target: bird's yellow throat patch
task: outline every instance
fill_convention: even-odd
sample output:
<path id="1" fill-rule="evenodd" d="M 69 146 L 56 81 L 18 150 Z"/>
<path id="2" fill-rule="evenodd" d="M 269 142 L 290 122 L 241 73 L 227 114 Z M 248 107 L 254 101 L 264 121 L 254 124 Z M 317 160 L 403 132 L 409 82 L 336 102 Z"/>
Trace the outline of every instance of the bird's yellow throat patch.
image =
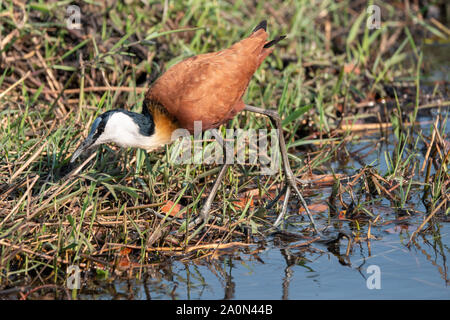
<path id="1" fill-rule="evenodd" d="M 154 123 L 155 131 L 153 136 L 154 140 L 154 147 L 149 148 L 148 151 L 151 151 L 171 142 L 172 132 L 179 128 L 177 121 L 167 111 L 162 105 L 156 102 L 151 102 L 147 105 L 149 113 L 152 115 Z"/>

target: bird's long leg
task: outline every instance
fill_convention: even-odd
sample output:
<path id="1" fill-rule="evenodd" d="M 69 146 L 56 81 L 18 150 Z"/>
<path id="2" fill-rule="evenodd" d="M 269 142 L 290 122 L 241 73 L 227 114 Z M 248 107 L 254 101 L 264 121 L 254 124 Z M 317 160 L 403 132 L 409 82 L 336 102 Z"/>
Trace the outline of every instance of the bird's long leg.
<path id="1" fill-rule="evenodd" d="M 195 224 L 206 223 L 208 222 L 210 209 L 215 197 L 224 177 L 227 170 L 230 165 L 225 163 L 223 165 L 209 194 L 206 201 L 203 206 L 201 210 L 198 218 L 196 219 Z"/>
<path id="2" fill-rule="evenodd" d="M 273 225 L 275 227 L 282 223 L 281 222 L 287 210 L 288 200 L 290 196 L 290 186 L 287 186 L 285 196 L 283 203 L 282 210 L 280 214 L 278 216 L 276 220 Z"/>
<path id="3" fill-rule="evenodd" d="M 206 201 L 203 206 L 198 217 L 195 220 L 190 226 L 191 227 L 195 225 L 199 225 L 201 223 L 207 223 L 209 218 L 209 213 L 210 209 L 215 197 L 224 177 L 227 170 L 230 165 L 226 160 L 226 156 L 227 150 L 225 146 L 224 142 L 220 135 L 216 131 L 212 130 L 211 132 L 215 137 L 218 143 L 222 146 L 223 150 L 223 154 L 225 159 L 224 163 L 208 196 Z"/>
<path id="4" fill-rule="evenodd" d="M 297 183 L 294 175 L 290 167 L 288 159 L 287 151 L 283 134 L 282 129 L 281 119 L 279 115 L 276 111 L 264 109 L 248 105 L 246 105 L 244 110 L 268 116 L 274 124 L 278 132 L 279 143 L 281 155 L 283 163 L 283 167 L 285 175 L 285 182 L 287 187 L 286 192 L 285 198 L 282 211 L 275 223 L 277 225 L 280 223 L 282 218 L 286 212 L 287 208 L 287 203 L 290 193 L 290 189 L 292 188 L 300 200 L 303 206 L 316 233 L 320 234 L 313 217 L 308 208 L 307 204 L 297 186 Z"/>

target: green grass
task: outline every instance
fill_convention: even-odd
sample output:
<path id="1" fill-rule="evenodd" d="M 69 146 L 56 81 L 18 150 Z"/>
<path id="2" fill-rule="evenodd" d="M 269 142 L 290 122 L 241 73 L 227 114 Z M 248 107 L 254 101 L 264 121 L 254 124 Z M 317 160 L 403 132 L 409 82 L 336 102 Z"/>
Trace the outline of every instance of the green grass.
<path id="1" fill-rule="evenodd" d="M 196 216 L 218 171 L 215 166 L 200 164 L 176 165 L 167 161 L 174 145 L 148 154 L 141 150 L 124 150 L 111 145 L 101 147 L 93 159 L 79 173 L 70 176 L 69 158 L 82 138 L 86 136 L 93 119 L 106 110 L 124 108 L 137 112 L 141 110 L 144 91 L 164 70 L 187 57 L 224 48 L 247 36 L 260 20 L 267 19 L 271 38 L 285 33 L 287 37 L 254 75 L 244 99 L 249 104 L 279 111 L 283 119 L 283 129 L 295 175 L 307 180 L 309 172 L 333 174 L 327 163 L 345 151 L 346 144 L 359 138 L 358 133 L 340 126 L 349 121 L 375 117 L 375 122 L 392 123 L 396 138 L 394 151 L 386 156 L 388 172 L 380 174 L 368 168 L 362 176 L 358 190 L 346 189 L 336 179 L 337 190 L 353 199 L 354 212 L 373 220 L 362 198 L 364 193 L 376 193 L 380 196 L 395 199 L 395 207 L 405 208 L 412 191 L 418 185 L 423 187 L 432 212 L 448 198 L 448 149 L 433 147 L 424 173 L 419 172 L 420 160 L 417 154 L 417 141 L 428 141 L 432 134 L 439 143 L 445 140 L 447 119 L 440 119 L 438 128 L 425 133 L 416 126 L 407 126 L 404 121 L 415 122 L 422 103 L 419 90 L 422 62 L 417 33 L 445 38 L 443 32 L 424 19 L 417 25 L 405 22 L 406 18 L 417 19 L 418 12 L 397 10 L 392 5 L 375 1 L 383 10 L 381 29 L 371 31 L 365 28 L 366 4 L 356 5 L 351 1 L 322 1 L 316 5 L 308 1 L 232 2 L 191 0 L 186 2 L 171 1 L 166 8 L 163 1 L 116 3 L 111 7 L 85 2 L 81 5 L 83 30 L 71 32 L 65 28 L 65 14 L 68 1 L 49 2 L 37 1 L 18 8 L 12 1 L 0 1 L 0 39 L 6 39 L 0 51 L 0 95 L 0 287 L 20 284 L 25 282 L 38 283 L 65 281 L 65 265 L 78 264 L 86 269 L 98 267 L 99 259 L 104 266 L 117 268 L 119 245 L 134 246 L 135 269 L 164 260 L 168 256 L 177 257 L 177 251 L 159 251 L 154 248 L 199 248 L 188 252 L 183 258 L 209 258 L 212 251 L 199 246 L 212 243 L 251 242 L 250 234 L 262 238 L 282 206 L 282 201 L 267 212 L 258 210 L 274 196 L 269 190 L 282 182 L 282 176 L 259 177 L 251 166 L 230 167 L 213 207 L 213 219 L 205 230 L 186 230 L 184 219 L 174 220 L 170 215 L 175 205 L 168 212 L 161 209 L 169 201 L 182 206 L 178 214 L 189 221 Z M 229 127 L 248 129 L 271 128 L 268 119 L 243 113 L 229 123 Z M 397 79 L 411 79 L 418 92 L 411 110 L 407 103 L 396 101 Z M 401 179 L 400 187 L 388 196 L 380 187 L 379 175 L 391 182 Z M 359 106 L 365 103 L 378 104 L 382 98 L 390 101 L 388 114 Z M 254 189 L 260 191 L 253 204 L 242 194 Z M 303 225 L 298 231 L 310 236 L 310 229 Z M 441 98 L 438 88 L 432 97 Z"/>

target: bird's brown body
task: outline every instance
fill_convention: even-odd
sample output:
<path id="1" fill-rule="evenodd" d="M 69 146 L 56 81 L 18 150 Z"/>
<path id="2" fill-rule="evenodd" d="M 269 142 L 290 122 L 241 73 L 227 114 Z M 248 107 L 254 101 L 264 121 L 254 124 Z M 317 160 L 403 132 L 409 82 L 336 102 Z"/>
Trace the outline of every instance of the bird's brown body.
<path id="1" fill-rule="evenodd" d="M 251 78 L 266 57 L 271 53 L 273 49 L 266 47 L 268 35 L 264 26 L 256 30 L 248 37 L 236 43 L 229 48 L 216 52 L 198 55 L 187 59 L 175 65 L 165 72 L 151 87 L 146 94 L 145 98 L 148 106 L 159 104 L 176 120 L 177 126 L 188 130 L 192 133 L 194 129 L 194 121 L 201 121 L 202 130 L 215 128 L 233 118 L 236 114 L 244 109 L 245 105 L 242 99 Z"/>

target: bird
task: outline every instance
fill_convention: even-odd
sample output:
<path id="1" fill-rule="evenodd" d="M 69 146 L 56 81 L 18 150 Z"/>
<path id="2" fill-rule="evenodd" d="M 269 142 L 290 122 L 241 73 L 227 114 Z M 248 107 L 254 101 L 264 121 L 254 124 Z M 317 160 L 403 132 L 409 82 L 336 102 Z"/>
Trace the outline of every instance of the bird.
<path id="1" fill-rule="evenodd" d="M 140 148 L 151 151 L 172 142 L 172 132 L 181 128 L 193 133 L 195 121 L 201 121 L 202 130 L 206 130 L 216 128 L 232 119 L 242 111 L 254 112 L 268 116 L 277 129 L 285 179 L 285 183 L 277 199 L 285 194 L 282 210 L 274 225 L 279 224 L 287 209 L 287 204 L 291 191 L 295 192 L 304 207 L 315 232 L 319 233 L 313 218 L 303 197 L 297 186 L 296 179 L 290 167 L 279 114 L 275 111 L 244 104 L 243 97 L 253 75 L 267 56 L 271 54 L 276 46 L 286 36 L 278 36 L 268 42 L 267 21 L 263 20 L 253 30 L 249 36 L 235 43 L 230 47 L 216 52 L 206 53 L 190 57 L 176 64 L 163 73 L 150 87 L 144 96 L 142 113 L 136 113 L 121 109 L 110 110 L 98 116 L 94 121 L 87 137 L 74 152 L 70 160 L 71 164 L 84 152 L 105 143 L 114 143 L 122 147 Z M 215 196 L 229 164 L 224 163 L 195 223 L 207 223 L 209 216 L 209 212 Z"/>

